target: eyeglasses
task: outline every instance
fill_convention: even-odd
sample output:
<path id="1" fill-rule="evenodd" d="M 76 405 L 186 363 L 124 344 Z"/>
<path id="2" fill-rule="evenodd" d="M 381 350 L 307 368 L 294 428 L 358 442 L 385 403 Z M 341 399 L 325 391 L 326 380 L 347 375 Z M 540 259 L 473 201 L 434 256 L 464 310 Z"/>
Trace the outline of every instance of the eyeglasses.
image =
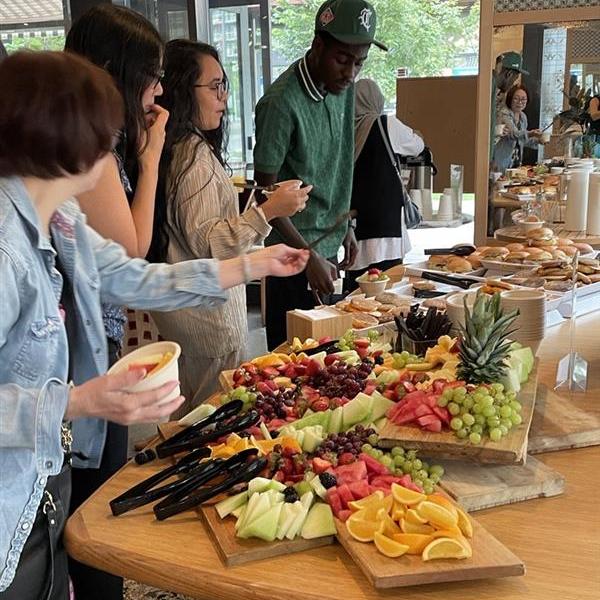
<path id="1" fill-rule="evenodd" d="M 164 79 L 165 75 L 165 71 L 162 69 L 157 72 L 148 72 L 148 76 L 151 77 L 152 81 L 152 87 L 156 88 L 161 82 Z"/>
<path id="2" fill-rule="evenodd" d="M 229 84 L 228 80 L 224 80 L 216 83 L 206 84 L 197 84 L 193 86 L 196 88 L 202 88 L 204 87 L 210 90 L 215 92 L 218 100 L 222 100 L 225 95 L 229 92 Z"/>

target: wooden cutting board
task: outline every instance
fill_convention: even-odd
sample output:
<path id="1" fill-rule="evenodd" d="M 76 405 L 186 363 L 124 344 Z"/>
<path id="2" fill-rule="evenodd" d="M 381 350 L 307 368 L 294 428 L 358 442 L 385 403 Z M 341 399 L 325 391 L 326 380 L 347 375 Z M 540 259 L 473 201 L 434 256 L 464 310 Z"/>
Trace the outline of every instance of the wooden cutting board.
<path id="1" fill-rule="evenodd" d="M 473 519 L 474 537 L 470 540 L 473 550 L 473 557 L 465 559 L 441 559 L 424 562 L 419 555 L 405 555 L 398 558 L 389 558 L 381 554 L 372 543 L 362 543 L 355 540 L 348 532 L 344 523 L 335 519 L 338 532 L 338 540 L 363 572 L 374 588 L 382 589 L 436 583 L 516 576 L 525 575 L 525 566 L 520 559 Z"/>
<path id="2" fill-rule="evenodd" d="M 295 553 L 332 544 L 335 538 L 331 536 L 307 540 L 298 537 L 293 540 L 288 540 L 268 542 L 258 539 L 243 539 L 236 537 L 234 517 L 220 518 L 214 506 L 220 498 L 216 498 L 200 506 L 196 510 L 201 517 L 208 532 L 217 550 L 225 565 L 233 566 L 277 556 Z M 176 422 L 170 422 L 157 425 L 161 440 L 168 439 L 182 429 Z"/>
<path id="3" fill-rule="evenodd" d="M 335 538 L 331 536 L 307 540 L 300 538 L 289 540 L 266 542 L 259 539 L 242 539 L 235 536 L 235 521 L 233 517 L 220 518 L 213 505 L 203 505 L 199 511 L 206 527 L 224 564 L 228 566 L 233 566 L 264 559 L 303 551 L 332 544 Z"/>
<path id="4" fill-rule="evenodd" d="M 523 464 L 526 459 L 528 435 L 536 399 L 537 377 L 537 362 L 528 381 L 522 388 L 518 396 L 518 400 L 522 405 L 522 423 L 518 428 L 513 430 L 499 442 L 494 442 L 487 438 L 479 445 L 473 445 L 467 440 L 460 440 L 450 431 L 444 431 L 439 433 L 424 431 L 415 426 L 398 426 L 389 421 L 380 432 L 379 445 L 383 447 L 392 447 L 399 444 L 406 449 L 413 449 L 418 450 L 425 456 L 435 458 L 451 460 L 465 460 L 471 462 L 487 464 Z"/>
<path id="5" fill-rule="evenodd" d="M 478 465 L 455 461 L 444 462 L 445 473 L 440 485 L 460 505 L 469 512 L 523 501 L 536 498 L 556 496 L 564 492 L 565 480 L 562 475 L 529 455 L 525 465 Z"/>

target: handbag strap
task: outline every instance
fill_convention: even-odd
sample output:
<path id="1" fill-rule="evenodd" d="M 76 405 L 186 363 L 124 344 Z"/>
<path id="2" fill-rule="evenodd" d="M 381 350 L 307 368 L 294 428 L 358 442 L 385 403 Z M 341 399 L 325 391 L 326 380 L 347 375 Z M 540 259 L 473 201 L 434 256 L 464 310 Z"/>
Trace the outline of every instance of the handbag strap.
<path id="1" fill-rule="evenodd" d="M 391 161 L 395 171 L 402 185 L 401 175 L 393 152 L 391 146 L 388 135 L 383 126 L 381 116 L 377 118 L 377 122 L 389 157 Z"/>

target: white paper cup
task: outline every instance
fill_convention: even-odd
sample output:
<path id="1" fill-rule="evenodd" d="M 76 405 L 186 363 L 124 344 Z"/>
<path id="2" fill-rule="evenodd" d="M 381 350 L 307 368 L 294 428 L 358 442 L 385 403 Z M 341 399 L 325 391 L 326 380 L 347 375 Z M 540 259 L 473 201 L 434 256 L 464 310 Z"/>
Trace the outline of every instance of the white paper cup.
<path id="1" fill-rule="evenodd" d="M 496 124 L 495 127 L 495 135 L 498 137 L 500 137 L 504 135 L 505 124 Z"/>
<path id="2" fill-rule="evenodd" d="M 293 179 L 295 180 L 286 180 L 282 182 L 277 182 L 276 185 L 280 188 L 291 190 L 298 190 L 302 187 L 303 183 L 301 180 Z M 273 191 L 269 192 L 264 190 L 263 194 L 268 197 L 275 192 Z"/>
<path id="3" fill-rule="evenodd" d="M 170 352 L 173 354 L 169 362 L 156 372 L 146 377 L 132 386 L 125 388 L 125 391 L 134 392 L 140 392 L 152 390 L 170 381 L 179 381 L 178 363 L 178 359 L 181 353 L 181 348 L 176 342 L 163 341 L 144 346 L 128 354 L 122 358 L 109 369 L 108 373 L 113 374 L 128 370 L 130 364 L 143 364 L 145 359 Z M 171 401 L 180 395 L 180 387 L 178 384 L 171 393 L 159 400 L 158 405 L 162 405 Z"/>
<path id="4" fill-rule="evenodd" d="M 472 309 L 476 298 L 476 292 L 458 292 L 447 297 L 446 302 L 446 314 L 453 324 L 453 332 L 457 334 L 460 326 L 464 327 L 465 323 L 465 316 L 464 301 L 466 297 L 468 309 Z"/>

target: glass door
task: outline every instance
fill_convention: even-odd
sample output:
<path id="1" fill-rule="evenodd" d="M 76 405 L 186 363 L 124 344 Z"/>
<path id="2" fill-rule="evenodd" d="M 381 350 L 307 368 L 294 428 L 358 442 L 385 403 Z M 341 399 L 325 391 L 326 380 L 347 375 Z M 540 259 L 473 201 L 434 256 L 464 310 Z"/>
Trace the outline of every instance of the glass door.
<path id="1" fill-rule="evenodd" d="M 270 33 L 268 0 L 257 0 L 251 2 L 236 0 L 209 0 L 209 22 L 210 42 L 218 49 L 230 82 L 229 112 L 230 122 L 229 161 L 234 171 L 245 171 L 247 167 L 252 168 L 252 151 L 254 143 L 254 107 L 270 83 Z"/>

